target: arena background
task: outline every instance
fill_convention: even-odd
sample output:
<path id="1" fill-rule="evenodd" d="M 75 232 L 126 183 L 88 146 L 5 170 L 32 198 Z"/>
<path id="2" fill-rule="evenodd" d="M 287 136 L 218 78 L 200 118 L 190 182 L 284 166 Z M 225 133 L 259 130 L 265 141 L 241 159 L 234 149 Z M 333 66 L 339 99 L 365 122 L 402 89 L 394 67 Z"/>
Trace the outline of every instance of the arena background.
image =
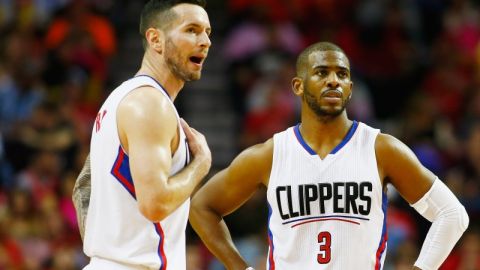
<path id="1" fill-rule="evenodd" d="M 309 44 L 321 40 L 334 42 L 343 48 L 351 60 L 354 90 L 349 109 L 350 116 L 398 137 L 412 148 L 423 164 L 439 176 L 453 191 L 465 206 L 470 216 L 470 227 L 441 269 L 480 269 L 480 12 L 478 0 L 242 0 L 210 1 L 207 7 L 213 29 L 211 49 L 200 81 L 188 83 L 176 102 L 182 116 L 193 126 L 206 135 L 213 154 L 212 173 L 226 166 L 241 149 L 265 140 L 274 133 L 298 122 L 299 104 L 290 89 L 296 55 Z M 138 31 L 139 16 L 143 1 L 85 0 L 0 0 L 0 269 L 25 270 L 79 270 L 88 262 L 82 251 L 71 194 L 75 179 L 89 150 L 90 131 L 99 105 L 116 85 L 133 75 L 139 67 L 143 52 Z M 388 251 L 385 269 L 410 269 L 430 224 L 415 212 L 390 187 L 388 218 Z M 265 269 L 267 211 L 263 192 L 259 192 L 236 213 L 226 218 L 242 254 L 258 269 Z M 188 228 L 188 269 L 223 269 Z"/>

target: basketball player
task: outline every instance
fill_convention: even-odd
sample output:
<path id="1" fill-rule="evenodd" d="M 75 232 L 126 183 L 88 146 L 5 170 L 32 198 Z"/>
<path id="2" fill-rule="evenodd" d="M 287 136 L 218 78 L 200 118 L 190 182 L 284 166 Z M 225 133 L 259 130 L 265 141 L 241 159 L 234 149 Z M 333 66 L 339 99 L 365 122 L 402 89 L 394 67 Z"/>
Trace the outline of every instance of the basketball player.
<path id="1" fill-rule="evenodd" d="M 92 259 L 84 270 L 186 269 L 185 246 L 185 232 L 190 202 L 189 198 L 194 189 L 210 169 L 211 155 L 204 136 L 189 126 L 179 118 L 173 102 L 186 81 L 196 80 L 200 78 L 203 64 L 211 44 L 209 37 L 211 29 L 204 0 L 177 1 L 169 0 L 150 0 L 142 11 L 140 25 L 145 51 L 141 67 L 134 77 L 124 82 L 113 91 L 100 108 L 93 127 L 90 154 L 81 176 L 86 176 L 76 188 L 74 197 L 81 223 L 85 222 L 84 241 L 84 252 Z"/>
<path id="2" fill-rule="evenodd" d="M 347 270 L 382 269 L 387 248 L 386 210 L 387 206 L 386 185 L 391 183 L 399 192 L 420 214 L 433 223 L 427 235 L 414 269 L 438 269 L 468 225 L 469 220 L 464 208 L 449 189 L 431 172 L 422 165 L 407 146 L 395 138 L 367 125 L 348 118 L 345 108 L 352 95 L 349 61 L 343 51 L 334 44 L 323 42 L 310 46 L 301 53 L 297 61 L 297 75 L 292 81 L 293 92 L 302 99 L 301 123 L 275 135 L 265 143 L 253 146 L 244 151 L 225 169 L 219 172 L 194 195 L 190 213 L 190 223 L 210 250 L 230 270 L 244 270 L 247 266 L 232 241 L 222 217 L 238 209 L 261 185 L 266 187 L 269 211 L 268 227 L 269 245 L 267 269 L 338 269 Z"/>

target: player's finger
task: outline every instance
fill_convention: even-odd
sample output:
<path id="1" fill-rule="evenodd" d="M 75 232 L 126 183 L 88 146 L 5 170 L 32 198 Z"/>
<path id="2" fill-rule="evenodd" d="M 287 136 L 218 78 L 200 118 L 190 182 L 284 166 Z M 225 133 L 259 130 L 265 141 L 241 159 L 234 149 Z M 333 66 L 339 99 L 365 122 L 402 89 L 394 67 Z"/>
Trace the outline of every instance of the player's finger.
<path id="1" fill-rule="evenodd" d="M 182 118 L 180 118 L 180 122 L 183 128 L 184 127 L 189 127 L 188 123 Z"/>
<path id="2" fill-rule="evenodd" d="M 191 129 L 186 121 L 182 118 L 180 118 L 180 121 L 182 128 L 186 134 L 190 134 L 192 133 Z"/>

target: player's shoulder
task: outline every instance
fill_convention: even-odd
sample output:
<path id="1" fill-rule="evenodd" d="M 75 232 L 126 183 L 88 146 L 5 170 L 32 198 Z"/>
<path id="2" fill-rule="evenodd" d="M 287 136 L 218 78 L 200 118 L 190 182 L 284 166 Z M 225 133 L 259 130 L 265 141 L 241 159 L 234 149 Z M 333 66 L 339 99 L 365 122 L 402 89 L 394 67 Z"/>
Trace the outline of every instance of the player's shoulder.
<path id="1" fill-rule="evenodd" d="M 123 131 L 134 132 L 132 133 L 140 132 L 143 136 L 147 136 L 144 134 L 155 134 L 152 132 L 146 132 L 154 130 L 160 131 L 167 137 L 175 136 L 177 132 L 178 121 L 175 109 L 167 96 L 161 93 L 159 89 L 149 86 L 141 86 L 128 93 L 119 103 L 117 111 L 118 127 L 121 133 Z"/>
<path id="2" fill-rule="evenodd" d="M 266 141 L 249 147 L 241 153 L 245 155 L 255 159 L 268 159 L 268 158 L 272 159 L 273 151 L 273 147 L 274 143 L 273 142 L 273 138 L 271 138 Z"/>
<path id="3" fill-rule="evenodd" d="M 258 179 L 263 179 L 263 181 L 267 181 L 271 170 L 273 157 L 273 139 L 266 140 L 268 141 L 251 146 L 244 150 L 237 156 L 229 167 L 230 170 L 235 171 L 241 171 L 249 173 L 247 174 L 258 176 Z"/>
<path id="4" fill-rule="evenodd" d="M 144 85 L 135 88 L 128 93 L 124 98 L 124 102 L 140 102 L 143 104 L 152 104 L 157 105 L 165 103 L 169 103 L 169 97 L 161 92 L 159 89 L 149 85 Z"/>
<path id="5" fill-rule="evenodd" d="M 118 106 L 131 113 L 133 117 L 136 113 L 141 116 L 151 117 L 153 114 L 157 117 L 175 117 L 175 110 L 168 97 L 164 94 L 158 89 L 152 86 L 147 85 L 136 88 L 130 91 L 122 100 Z"/>
<path id="6" fill-rule="evenodd" d="M 412 152 L 408 146 L 396 137 L 389 134 L 383 133 L 379 133 L 376 139 L 375 144 L 375 150 L 377 157 L 377 161 L 381 164 L 387 161 L 403 159 L 407 157 L 411 156 Z"/>
<path id="7" fill-rule="evenodd" d="M 267 141 L 249 147 L 242 151 L 235 159 L 233 163 L 239 165 L 259 168 L 260 167 L 270 167 L 273 159 L 273 139 L 268 139 Z"/>
<path id="8" fill-rule="evenodd" d="M 378 151 L 391 151 L 403 146 L 404 144 L 398 139 L 392 135 L 385 133 L 380 132 L 377 136 L 376 138 L 375 145 L 375 149 Z"/>

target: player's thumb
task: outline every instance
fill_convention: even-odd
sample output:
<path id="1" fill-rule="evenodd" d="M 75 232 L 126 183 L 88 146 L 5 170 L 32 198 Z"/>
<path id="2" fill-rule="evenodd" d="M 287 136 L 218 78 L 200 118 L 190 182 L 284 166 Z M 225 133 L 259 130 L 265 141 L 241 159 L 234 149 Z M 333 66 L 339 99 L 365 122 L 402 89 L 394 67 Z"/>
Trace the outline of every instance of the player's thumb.
<path id="1" fill-rule="evenodd" d="M 193 137 L 193 132 L 190 127 L 187 123 L 183 118 L 180 118 L 180 123 L 182 127 L 182 128 L 184 131 L 187 138 L 187 139 L 191 139 L 189 138 Z"/>

